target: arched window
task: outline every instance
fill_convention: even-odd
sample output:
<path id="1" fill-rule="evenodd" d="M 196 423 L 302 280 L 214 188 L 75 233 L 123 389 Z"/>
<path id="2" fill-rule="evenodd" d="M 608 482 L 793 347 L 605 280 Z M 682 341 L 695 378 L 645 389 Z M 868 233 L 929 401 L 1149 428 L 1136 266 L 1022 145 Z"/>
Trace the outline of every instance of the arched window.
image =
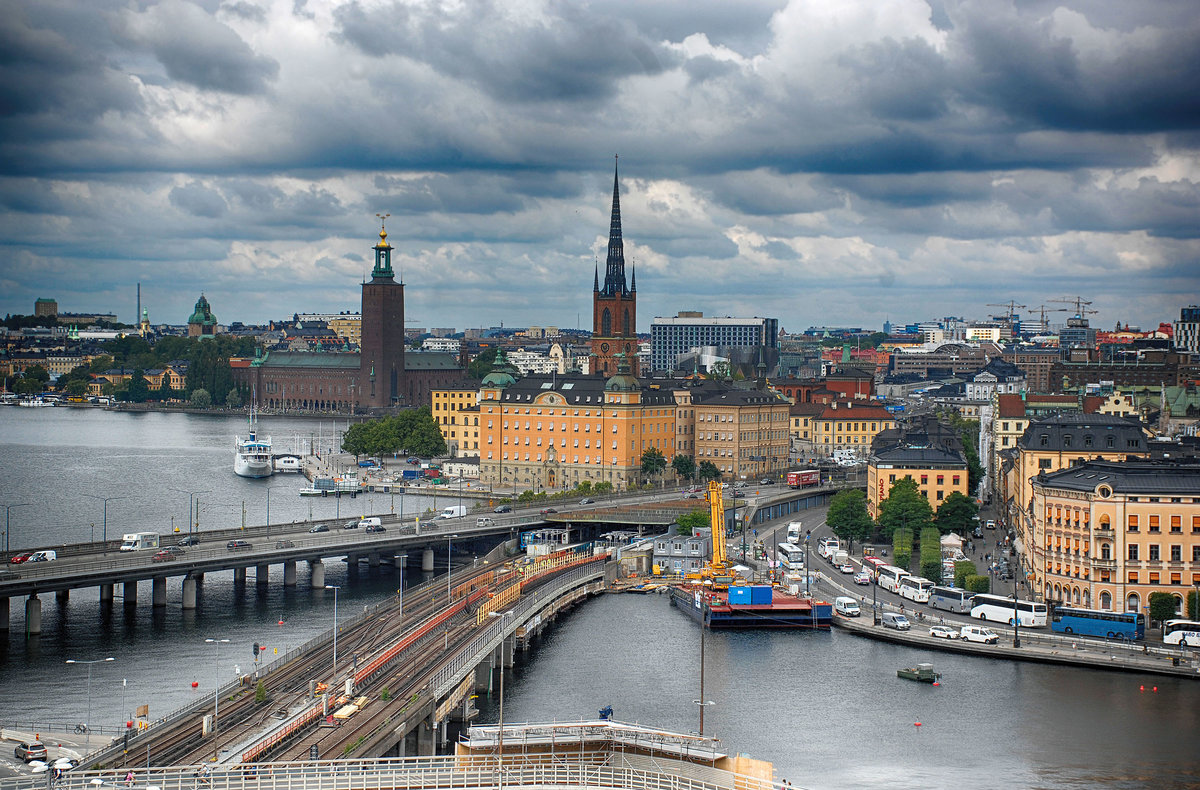
<path id="1" fill-rule="evenodd" d="M 1105 610 L 1111 610 L 1112 604 L 1112 597 L 1110 592 L 1106 591 L 1102 591 L 1099 598 L 1100 604 L 1100 609 Z"/>
<path id="2" fill-rule="evenodd" d="M 1183 596 L 1179 594 L 1174 594 L 1175 610 L 1175 614 L 1179 617 L 1184 617 L 1184 601 Z"/>
<path id="3" fill-rule="evenodd" d="M 607 306 L 602 313 L 601 322 L 601 336 L 605 337 L 609 337 L 612 335 L 611 314 Z"/>
<path id="4" fill-rule="evenodd" d="M 1140 599 L 1137 593 L 1130 593 L 1127 598 L 1126 605 L 1126 612 L 1140 612 Z"/>
<path id="5" fill-rule="evenodd" d="M 1086 589 L 1083 592 L 1083 606 L 1086 608 L 1090 608 L 1091 605 L 1090 590 Z"/>
<path id="6" fill-rule="evenodd" d="M 1101 547 L 1101 559 L 1106 560 L 1111 559 L 1111 544 L 1106 543 L 1102 543 L 1100 549 Z"/>
<path id="7" fill-rule="evenodd" d="M 1080 604 L 1080 590 L 1077 586 L 1073 591 L 1073 600 L 1076 605 Z"/>

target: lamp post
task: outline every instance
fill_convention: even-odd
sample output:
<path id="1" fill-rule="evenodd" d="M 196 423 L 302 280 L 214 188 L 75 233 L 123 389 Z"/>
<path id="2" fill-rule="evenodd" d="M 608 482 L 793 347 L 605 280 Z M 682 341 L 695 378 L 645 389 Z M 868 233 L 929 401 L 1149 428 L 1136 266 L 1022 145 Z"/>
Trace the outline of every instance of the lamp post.
<path id="1" fill-rule="evenodd" d="M 9 514 L 11 509 L 13 508 L 25 506 L 32 506 L 33 503 L 17 503 L 15 504 L 5 505 L 6 514 L 5 527 L 5 553 L 9 553 L 9 546 L 10 542 L 9 538 L 10 534 L 10 527 Z"/>
<path id="2" fill-rule="evenodd" d="M 1017 586 L 1016 575 L 1014 572 L 1013 577 L 1013 648 L 1020 648 L 1021 645 L 1019 634 L 1020 620 L 1018 607 Z"/>
<path id="3" fill-rule="evenodd" d="M 878 575 L 873 572 L 872 577 L 873 619 L 873 625 L 878 627 L 880 620 L 877 603 Z"/>
<path id="4" fill-rule="evenodd" d="M 699 699 L 693 701 L 699 708 L 699 735 L 703 736 L 704 732 L 704 722 L 705 708 L 710 705 L 715 704 L 715 702 L 705 700 L 704 688 L 705 672 L 705 634 L 707 627 L 702 618 L 700 634 L 700 681 L 699 685 L 700 695 Z"/>
<path id="5" fill-rule="evenodd" d="M 337 636 L 338 632 L 337 621 L 337 608 L 338 592 L 341 586 L 333 585 L 326 585 L 324 589 L 333 590 L 334 594 L 333 627 L 333 673 L 331 681 L 331 687 L 337 682 Z"/>
<path id="6" fill-rule="evenodd" d="M 114 657 L 106 657 L 106 658 L 90 660 L 81 660 L 69 659 L 64 663 L 71 664 L 82 664 L 86 665 L 88 670 L 87 681 L 87 717 L 85 721 L 86 740 L 85 753 L 90 753 L 90 712 L 91 708 L 90 695 L 90 686 L 92 670 L 92 665 L 99 663 L 116 661 Z"/>
<path id="7" fill-rule="evenodd" d="M 512 614 L 512 610 L 503 613 L 489 612 L 488 617 L 500 617 L 502 629 L 499 696 L 497 748 L 498 781 L 497 786 L 498 790 L 503 790 L 503 776 L 502 772 L 503 762 L 503 725 L 504 681 L 506 657 L 505 653 L 503 627 L 506 621 Z"/>
<path id="8" fill-rule="evenodd" d="M 188 508 L 189 512 L 187 523 L 188 527 L 187 534 L 191 536 L 193 524 L 199 519 L 196 519 L 192 508 L 193 496 L 202 493 L 209 493 L 210 490 L 191 491 L 182 489 L 170 488 L 168 489 L 180 493 L 186 493 L 189 497 L 189 504 Z"/>
<path id="9" fill-rule="evenodd" d="M 450 606 L 451 594 L 451 554 L 452 550 L 451 541 L 460 536 L 457 534 L 449 534 L 447 537 L 447 546 L 448 550 L 447 559 L 447 606 Z"/>
<path id="10" fill-rule="evenodd" d="M 809 548 L 810 544 L 811 530 L 806 530 L 805 539 L 805 578 L 806 596 L 811 597 L 810 587 L 811 573 Z"/>
<path id="11" fill-rule="evenodd" d="M 121 500 L 129 498 L 125 496 L 117 497 L 102 497 L 98 495 L 86 494 L 82 494 L 88 497 L 102 500 L 104 504 L 102 541 L 105 545 L 105 552 L 106 554 L 107 535 L 106 531 L 107 523 L 107 502 L 112 501 Z"/>
<path id="12" fill-rule="evenodd" d="M 230 643 L 229 639 L 206 638 L 205 643 L 213 644 L 215 649 L 214 678 L 214 708 L 213 731 L 213 747 L 214 745 L 213 758 L 214 763 L 218 758 L 218 752 L 219 746 L 217 736 L 219 729 L 219 685 L 220 681 L 219 660 L 219 645 Z"/>

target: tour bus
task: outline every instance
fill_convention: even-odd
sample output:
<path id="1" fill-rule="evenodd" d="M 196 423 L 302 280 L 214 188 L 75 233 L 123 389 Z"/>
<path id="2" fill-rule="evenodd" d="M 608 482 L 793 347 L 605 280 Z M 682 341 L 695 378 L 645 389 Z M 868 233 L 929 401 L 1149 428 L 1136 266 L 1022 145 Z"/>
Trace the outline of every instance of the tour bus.
<path id="1" fill-rule="evenodd" d="M 976 594 L 972 600 L 971 617 L 987 621 L 1013 623 L 1014 608 L 1017 610 L 1021 626 L 1030 627 L 1041 627 L 1047 624 L 1047 606 L 1043 603 L 1037 603 L 1018 599 L 1014 605 L 1014 598 L 985 594 Z"/>
<path id="2" fill-rule="evenodd" d="M 777 553 L 777 559 L 780 563 L 780 567 L 786 570 L 804 570 L 804 548 L 789 542 L 782 542 L 778 544 Z"/>
<path id="3" fill-rule="evenodd" d="M 976 594 L 967 590 L 952 587 L 934 586 L 930 591 L 928 605 L 932 608 L 959 613 L 969 612 L 972 607 L 972 599 Z"/>
<path id="4" fill-rule="evenodd" d="M 832 557 L 833 553 L 840 549 L 840 542 L 838 538 L 834 537 L 826 537 L 819 540 L 818 545 L 818 554 L 823 558 L 828 559 Z"/>
<path id="5" fill-rule="evenodd" d="M 878 568 L 875 573 L 876 584 L 892 592 L 898 592 L 901 579 L 912 575 L 907 572 L 895 566 L 885 565 Z"/>
<path id="6" fill-rule="evenodd" d="M 1162 628 L 1164 643 L 1186 647 L 1200 647 L 1200 622 L 1178 619 L 1164 621 Z"/>
<path id="7" fill-rule="evenodd" d="M 930 598 L 930 593 L 934 585 L 932 581 L 921 577 L 905 576 L 899 580 L 898 592 L 900 596 L 918 603 L 927 603 Z"/>
<path id="8" fill-rule="evenodd" d="M 1145 639 L 1145 614 L 1131 612 L 1123 613 L 1118 612 L 1067 607 L 1054 607 L 1051 618 L 1051 630 L 1060 633 L 1097 636 L 1110 638 L 1137 639 Z"/>

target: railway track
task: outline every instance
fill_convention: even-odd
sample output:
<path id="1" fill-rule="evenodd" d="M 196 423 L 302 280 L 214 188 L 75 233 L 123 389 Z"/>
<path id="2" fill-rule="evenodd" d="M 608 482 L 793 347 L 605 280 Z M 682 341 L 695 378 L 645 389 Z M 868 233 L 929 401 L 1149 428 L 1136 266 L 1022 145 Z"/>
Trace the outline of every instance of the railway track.
<path id="1" fill-rule="evenodd" d="M 282 711 L 292 711 L 310 697 L 310 681 L 331 683 L 333 678 L 332 638 L 259 677 L 271 702 L 267 707 L 255 701 L 255 684 L 251 677 L 232 695 L 221 699 L 218 734 L 202 734 L 202 722 L 212 709 L 203 709 L 158 731 L 153 729 L 137 738 L 120 761 L 121 765 L 175 765 L 201 763 L 224 751 L 236 748 L 244 741 L 248 731 L 260 731 Z M 372 616 L 338 633 L 338 669 L 344 674 L 355 653 L 365 657 L 382 651 L 400 639 L 406 630 L 430 617 L 445 605 L 444 582 L 434 579 L 408 591 L 405 595 L 403 617 L 398 617 L 398 600 L 383 606 Z M 456 590 L 468 586 L 476 579 L 494 573 L 484 568 L 471 567 L 458 572 Z"/>

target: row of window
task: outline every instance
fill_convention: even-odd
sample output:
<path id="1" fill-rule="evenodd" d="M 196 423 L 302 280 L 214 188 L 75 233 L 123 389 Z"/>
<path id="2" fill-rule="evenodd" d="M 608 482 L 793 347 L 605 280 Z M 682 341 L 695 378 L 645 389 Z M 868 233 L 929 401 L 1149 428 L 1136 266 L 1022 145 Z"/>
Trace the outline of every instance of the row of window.
<path id="1" fill-rule="evenodd" d="M 1169 548 L 1169 562 L 1182 562 L 1183 548 L 1181 544 L 1171 544 Z M 1161 561 L 1161 549 L 1160 544 L 1148 544 L 1147 559 L 1151 561 Z M 1127 546 L 1127 556 L 1130 561 L 1139 561 L 1140 549 L 1139 544 L 1134 543 Z M 1191 553 L 1192 562 L 1200 562 L 1200 545 L 1193 545 Z"/>
<path id="2" fill-rule="evenodd" d="M 1162 519 L 1158 514 L 1150 514 L 1147 519 L 1147 532 L 1152 533 L 1161 533 Z M 1176 514 L 1169 517 L 1169 527 L 1171 533 L 1179 534 L 1183 531 L 1182 526 L 1183 522 L 1181 515 Z M 1127 520 L 1127 531 L 1133 533 L 1140 532 L 1140 519 L 1138 514 L 1129 514 Z M 1192 515 L 1191 520 L 1191 530 L 1193 534 L 1200 534 L 1200 515 Z M 1100 528 L 1106 528 L 1107 523 L 1102 521 Z"/>

